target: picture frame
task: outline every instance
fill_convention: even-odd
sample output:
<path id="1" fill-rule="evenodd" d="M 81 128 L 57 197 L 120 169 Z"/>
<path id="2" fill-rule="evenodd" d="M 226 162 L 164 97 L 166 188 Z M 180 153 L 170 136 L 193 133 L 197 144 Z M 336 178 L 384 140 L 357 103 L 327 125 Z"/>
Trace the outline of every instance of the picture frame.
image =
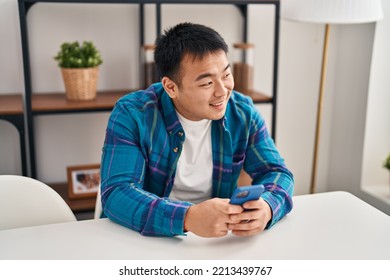
<path id="1" fill-rule="evenodd" d="M 88 164 L 90 165 L 67 166 L 68 190 L 68 195 L 70 199 L 91 198 L 96 197 L 100 183 L 100 164 Z"/>

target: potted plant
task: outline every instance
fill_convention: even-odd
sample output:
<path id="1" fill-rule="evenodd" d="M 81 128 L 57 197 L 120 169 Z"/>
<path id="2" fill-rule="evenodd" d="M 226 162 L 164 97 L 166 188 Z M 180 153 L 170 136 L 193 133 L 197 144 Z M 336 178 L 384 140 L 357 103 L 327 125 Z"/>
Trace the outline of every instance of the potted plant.
<path id="1" fill-rule="evenodd" d="M 384 167 L 390 171 L 390 154 L 389 154 L 383 165 L 383 167 Z"/>
<path id="2" fill-rule="evenodd" d="M 66 42 L 61 45 L 60 50 L 54 59 L 58 61 L 58 65 L 61 69 L 62 75 L 64 82 L 66 94 L 66 98 L 70 100 L 93 100 L 96 96 L 97 81 L 99 68 L 97 67 L 103 62 L 100 53 L 96 48 L 92 42 L 85 42 L 80 46 L 78 41 L 71 43 Z"/>

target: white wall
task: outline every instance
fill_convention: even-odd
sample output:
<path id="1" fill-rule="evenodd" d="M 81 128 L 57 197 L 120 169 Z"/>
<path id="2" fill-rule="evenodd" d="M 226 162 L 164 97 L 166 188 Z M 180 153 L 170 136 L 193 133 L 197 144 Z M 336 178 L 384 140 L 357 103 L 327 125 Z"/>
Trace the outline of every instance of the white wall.
<path id="1" fill-rule="evenodd" d="M 101 51 L 104 59 L 99 84 L 99 89 L 138 87 L 138 7 L 130 5 L 38 4 L 33 6 L 28 16 L 32 65 L 33 90 L 42 92 L 61 91 L 63 87 L 59 71 L 53 58 L 63 40 L 93 40 Z M 324 26 L 316 24 L 302 24 L 281 20 L 279 62 L 277 144 L 295 176 L 297 194 L 307 193 L 309 189 L 314 133 L 316 106 L 318 91 Z M 333 126 L 345 118 L 341 110 L 334 112 L 340 98 L 345 99 L 339 92 L 357 83 L 360 97 L 367 93 L 372 41 L 374 32 L 373 23 L 342 27 L 332 26 L 329 68 L 324 109 L 324 119 L 321 139 L 318 184 L 318 191 L 326 191 L 330 183 L 337 187 L 337 176 L 333 177 L 332 167 L 339 159 L 349 155 L 336 153 L 335 139 L 344 135 Z M 48 182 L 66 181 L 66 165 L 99 162 L 108 113 L 97 114 L 59 115 L 40 116 L 35 118 L 38 179 Z M 23 92 L 23 79 L 17 1 L 11 0 L 0 0 L 0 59 L 0 93 Z M 180 21 L 195 21 L 209 25 L 217 29 L 230 45 L 239 40 L 242 21 L 237 9 L 230 6 L 176 6 L 164 5 L 162 23 L 164 28 Z M 255 43 L 256 75 L 255 88 L 270 92 L 271 83 L 273 11 L 272 6 L 267 7 L 252 5 L 250 9 L 250 40 Z M 11 126 L 0 121 L 0 174 L 20 174 L 17 134 Z M 147 23 L 146 43 L 153 42 L 155 33 L 153 20 Z M 259 106 L 259 108 L 270 123 L 270 106 Z M 356 130 L 363 131 L 365 122 L 363 117 L 356 121 Z M 365 115 L 365 109 L 361 104 L 354 109 L 357 114 Z M 348 90 L 342 93 L 352 99 L 355 94 Z M 153 19 L 154 9 L 148 5 L 147 11 Z M 343 50 L 345 45 L 350 46 L 348 51 Z M 341 58 L 339 52 L 349 55 Z M 347 75 L 353 69 L 354 76 Z M 354 180 L 349 180 L 348 184 L 355 184 Z M 3 158 L 12 159 L 10 163 Z"/>
<path id="2" fill-rule="evenodd" d="M 390 193 L 389 188 L 390 180 L 389 171 L 383 168 L 383 163 L 390 151 L 390 112 L 389 108 L 390 100 L 390 80 L 388 76 L 390 72 L 390 58 L 388 52 L 390 48 L 390 1 L 382 1 L 384 13 L 384 19 L 377 23 L 373 52 L 367 107 L 367 111 L 364 141 L 361 184 L 361 195 L 367 201 L 390 215 Z"/>
<path id="3" fill-rule="evenodd" d="M 279 103 L 278 118 L 278 144 L 294 174 L 296 182 L 296 194 L 303 194 L 309 191 L 314 144 L 314 133 L 316 122 L 317 103 L 319 92 L 319 86 L 324 29 L 324 25 L 312 24 L 306 24 L 287 21 L 282 21 L 282 28 L 280 58 Z M 325 90 L 323 118 L 319 151 L 317 181 L 317 191 L 325 191 L 327 184 L 327 162 L 330 131 L 329 125 L 332 111 L 331 101 L 333 97 L 332 84 L 330 77 L 332 73 L 329 65 L 329 72 Z M 330 40 L 329 63 L 334 55 L 334 40 Z"/>
<path id="4" fill-rule="evenodd" d="M 390 151 L 390 112 L 389 108 L 390 102 L 390 81 L 389 77 L 390 69 L 390 57 L 388 53 L 390 49 L 390 1 L 383 1 L 384 19 L 377 23 L 374 45 L 373 56 L 370 81 L 369 86 L 369 95 L 367 105 L 367 112 L 364 143 L 364 154 L 362 178 L 362 186 L 378 185 L 383 184 L 389 184 L 389 171 L 382 167 L 383 163 Z"/>
<path id="5" fill-rule="evenodd" d="M 366 113 L 372 47 L 375 24 L 366 24 L 362 25 L 340 25 L 336 35 L 338 43 L 337 56 L 334 65 L 334 73 L 338 73 L 334 77 L 334 86 L 333 90 L 335 95 L 333 105 L 333 116 L 329 157 L 328 183 L 331 190 L 347 190 L 357 194 L 360 187 L 362 155 L 363 151 L 364 128 Z M 366 33 L 365 38 L 361 35 Z"/>

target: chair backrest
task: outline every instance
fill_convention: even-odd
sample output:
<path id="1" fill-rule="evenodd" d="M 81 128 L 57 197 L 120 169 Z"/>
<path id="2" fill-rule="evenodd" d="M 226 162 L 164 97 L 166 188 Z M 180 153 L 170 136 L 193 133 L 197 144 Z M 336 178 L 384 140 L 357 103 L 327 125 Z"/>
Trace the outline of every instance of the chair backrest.
<path id="1" fill-rule="evenodd" d="M 99 186 L 96 199 L 94 215 L 94 219 L 98 219 L 100 218 L 103 211 L 102 207 L 101 198 L 101 187 L 99 184 Z"/>
<path id="2" fill-rule="evenodd" d="M 76 221 L 75 216 L 70 208 L 58 193 L 48 186 L 40 181 L 27 177 L 15 175 L 0 175 L 0 229 L 6 229 L 65 222 Z"/>

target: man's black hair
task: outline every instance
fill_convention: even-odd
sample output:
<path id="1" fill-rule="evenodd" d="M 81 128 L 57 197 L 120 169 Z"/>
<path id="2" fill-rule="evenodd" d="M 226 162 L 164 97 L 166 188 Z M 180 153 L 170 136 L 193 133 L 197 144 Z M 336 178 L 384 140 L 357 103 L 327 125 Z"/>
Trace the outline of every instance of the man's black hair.
<path id="1" fill-rule="evenodd" d="M 228 47 L 224 40 L 218 32 L 204 25 L 189 23 L 181 23 L 165 31 L 164 34 L 157 38 L 155 43 L 156 47 L 154 53 L 154 58 L 160 78 L 167 76 L 176 83 L 180 85 L 180 64 L 184 55 L 190 55 L 194 60 L 198 59 L 202 59 L 205 55 L 223 50 L 226 53 L 228 53 Z"/>

